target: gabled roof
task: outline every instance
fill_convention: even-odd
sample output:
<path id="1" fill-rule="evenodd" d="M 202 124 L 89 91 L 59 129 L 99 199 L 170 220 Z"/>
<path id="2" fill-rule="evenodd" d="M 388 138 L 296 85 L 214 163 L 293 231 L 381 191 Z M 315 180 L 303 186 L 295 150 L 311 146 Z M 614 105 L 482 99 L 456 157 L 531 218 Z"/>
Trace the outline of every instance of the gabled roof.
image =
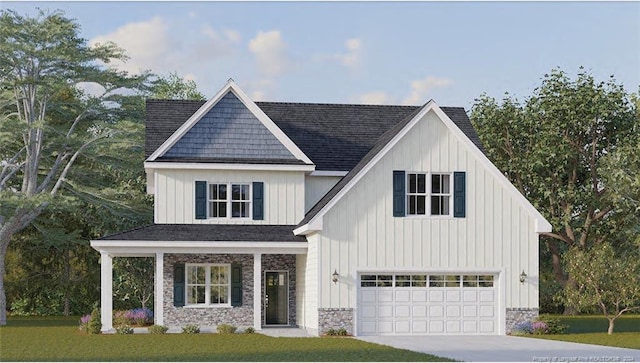
<path id="1" fill-rule="evenodd" d="M 297 234 L 307 234 L 322 229 L 322 216 L 346 194 L 350 189 L 371 168 L 420 120 L 430 111 L 435 112 L 439 119 L 448 127 L 450 131 L 466 145 L 472 153 L 507 190 L 510 194 L 516 198 L 535 219 L 535 232 L 551 232 L 551 225 L 515 187 L 508 180 L 486 156 L 483 151 L 479 142 L 474 142 L 467 132 L 472 131 L 477 140 L 477 135 L 464 112 L 464 118 L 471 129 L 465 131 L 465 127 L 456 122 L 441 108 L 432 100 L 423 106 L 417 109 L 382 135 L 368 153 L 326 194 L 310 209 L 294 231 Z"/>
<path id="2" fill-rule="evenodd" d="M 168 136 L 147 158 L 147 162 L 153 162 L 165 156 L 171 157 L 184 156 L 191 158 L 200 158 L 223 157 L 231 162 L 235 162 L 234 154 L 239 154 L 240 158 L 253 157 L 262 154 L 262 158 L 271 159 L 271 153 L 276 158 L 287 158 L 292 157 L 310 165 L 314 164 L 285 133 L 230 79 L 216 95 L 204 103 Z M 211 111 L 220 104 L 224 104 L 221 108 Z M 246 147 L 250 148 L 248 153 Z"/>
<path id="3" fill-rule="evenodd" d="M 350 171 L 374 147 L 382 135 L 408 116 L 416 112 L 420 107 L 414 106 L 331 104 L 260 102 L 255 102 L 257 106 L 307 155 L 316 166 L 316 170 L 337 171 Z M 147 158 L 157 149 L 188 119 L 203 105 L 205 101 L 163 100 L 147 100 L 147 114 L 145 148 L 145 154 Z M 482 150 L 480 141 L 463 108 L 457 107 L 441 107 L 449 117 L 476 146 Z M 155 161 L 169 161 L 160 158 Z"/>
<path id="4" fill-rule="evenodd" d="M 295 226 L 291 225 L 256 225 L 220 224 L 153 224 L 118 233 L 103 237 L 97 240 L 114 241 L 203 241 L 209 242 L 214 241 L 237 242 L 306 242 L 305 236 L 296 236 L 292 232 Z"/>

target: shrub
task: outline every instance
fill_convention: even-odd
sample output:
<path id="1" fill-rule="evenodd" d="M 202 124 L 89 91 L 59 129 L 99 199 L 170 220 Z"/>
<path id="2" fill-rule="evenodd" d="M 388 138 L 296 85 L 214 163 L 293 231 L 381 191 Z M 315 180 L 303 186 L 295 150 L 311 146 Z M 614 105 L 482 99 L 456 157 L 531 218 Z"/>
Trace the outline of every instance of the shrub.
<path id="1" fill-rule="evenodd" d="M 138 308 L 126 311 L 124 315 L 130 324 L 135 324 L 141 326 L 148 325 L 153 323 L 153 311 L 147 308 Z"/>
<path id="2" fill-rule="evenodd" d="M 134 331 L 132 327 L 128 325 L 124 324 L 126 325 L 122 325 L 115 328 L 116 332 L 116 334 L 133 334 Z"/>
<path id="3" fill-rule="evenodd" d="M 220 324 L 222 325 L 218 325 L 217 328 L 218 333 L 223 334 L 233 334 L 236 332 L 237 328 L 235 326 L 227 324 Z"/>
<path id="4" fill-rule="evenodd" d="M 519 335 L 532 334 L 533 332 L 533 326 L 532 322 L 528 321 L 517 323 L 516 323 L 512 331 L 513 336 L 514 335 Z"/>
<path id="5" fill-rule="evenodd" d="M 163 325 L 153 325 L 149 327 L 148 330 L 150 334 L 164 334 L 168 331 L 168 327 Z"/>
<path id="6" fill-rule="evenodd" d="M 556 318 L 546 315 L 542 315 L 538 317 L 537 321 L 546 323 L 547 327 L 546 334 L 561 334 L 565 333 L 568 326 L 561 323 L 560 319 Z"/>
<path id="7" fill-rule="evenodd" d="M 253 334 L 255 333 L 255 329 L 253 327 L 249 327 L 244 330 L 245 335 L 246 334 Z"/>
<path id="8" fill-rule="evenodd" d="M 331 328 L 327 330 L 325 334 L 328 336 L 333 336 L 337 335 L 337 331 L 335 329 Z"/>
<path id="9" fill-rule="evenodd" d="M 90 334 L 100 334 L 102 328 L 100 311 L 98 308 L 94 308 L 92 312 L 89 320 L 87 324 L 87 332 Z"/>
<path id="10" fill-rule="evenodd" d="M 182 329 L 182 333 L 185 334 L 196 334 L 200 333 L 200 328 L 198 325 L 191 324 L 184 326 Z"/>
<path id="11" fill-rule="evenodd" d="M 113 325 L 116 326 L 124 325 L 132 323 L 124 316 L 127 311 L 121 310 L 117 310 L 113 312 Z"/>
<path id="12" fill-rule="evenodd" d="M 541 321 L 534 321 L 532 324 L 532 333 L 536 335 L 540 335 L 547 334 L 548 327 L 546 323 Z"/>
<path id="13" fill-rule="evenodd" d="M 80 318 L 80 322 L 79 329 L 82 331 L 87 332 L 88 326 L 88 324 L 91 318 L 91 314 L 86 314 L 88 315 L 85 315 Z"/>
<path id="14" fill-rule="evenodd" d="M 345 328 L 341 328 L 337 330 L 336 334 L 339 336 L 347 336 L 348 334 L 347 330 Z"/>

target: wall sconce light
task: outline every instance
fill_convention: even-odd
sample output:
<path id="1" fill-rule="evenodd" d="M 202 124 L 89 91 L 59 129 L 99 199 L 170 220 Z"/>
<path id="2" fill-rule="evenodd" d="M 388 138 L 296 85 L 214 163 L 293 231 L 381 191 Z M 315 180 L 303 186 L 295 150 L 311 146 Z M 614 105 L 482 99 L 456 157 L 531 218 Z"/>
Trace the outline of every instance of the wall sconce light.
<path id="1" fill-rule="evenodd" d="M 521 284 L 525 284 L 524 283 L 527 277 L 527 275 L 524 271 L 524 269 L 521 274 L 519 276 L 519 280 Z"/>
<path id="2" fill-rule="evenodd" d="M 332 275 L 332 281 L 335 285 L 337 283 L 339 275 L 337 272 L 338 271 L 334 269 L 334 273 Z"/>

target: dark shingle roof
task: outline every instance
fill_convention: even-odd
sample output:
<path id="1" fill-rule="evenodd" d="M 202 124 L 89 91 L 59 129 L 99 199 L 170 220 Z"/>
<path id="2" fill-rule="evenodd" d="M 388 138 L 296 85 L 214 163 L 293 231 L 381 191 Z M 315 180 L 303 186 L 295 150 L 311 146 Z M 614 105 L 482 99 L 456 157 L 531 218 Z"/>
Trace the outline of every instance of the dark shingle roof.
<path id="1" fill-rule="evenodd" d="M 153 224 L 99 238 L 103 240 L 152 241 L 229 241 L 233 242 L 240 241 L 274 242 L 306 242 L 305 236 L 295 236 L 292 231 L 296 227 L 292 225 L 261 225 L 213 224 Z"/>
<path id="2" fill-rule="evenodd" d="M 346 104 L 281 103 L 275 102 L 257 102 L 257 104 L 308 157 L 316 164 L 316 170 L 349 171 L 367 154 L 383 134 L 418 109 L 418 106 L 360 105 Z M 203 101 L 164 100 L 147 100 L 145 155 L 147 158 L 205 102 Z M 457 126 L 482 150 L 479 139 L 463 108 L 455 107 L 440 107 Z"/>

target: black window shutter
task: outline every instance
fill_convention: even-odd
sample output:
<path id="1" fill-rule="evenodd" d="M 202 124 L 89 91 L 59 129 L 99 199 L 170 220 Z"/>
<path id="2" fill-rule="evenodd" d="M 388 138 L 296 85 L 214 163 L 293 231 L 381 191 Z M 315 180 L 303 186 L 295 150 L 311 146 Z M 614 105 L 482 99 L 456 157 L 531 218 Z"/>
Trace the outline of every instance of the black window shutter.
<path id="1" fill-rule="evenodd" d="M 206 206 L 207 200 L 206 191 L 207 185 L 206 181 L 195 181 L 195 215 L 196 219 L 207 219 L 206 212 Z"/>
<path id="2" fill-rule="evenodd" d="M 464 218 L 466 215 L 466 172 L 454 172 L 454 218 Z"/>
<path id="3" fill-rule="evenodd" d="M 242 306 L 242 264 L 231 264 L 231 305 L 235 307 Z"/>
<path id="4" fill-rule="evenodd" d="M 181 307 L 185 305 L 185 264 L 179 263 L 174 265 L 174 276 L 173 274 L 174 282 L 173 288 L 174 300 L 174 307 Z"/>
<path id="5" fill-rule="evenodd" d="M 264 220 L 264 182 L 253 182 L 253 220 Z"/>
<path id="6" fill-rule="evenodd" d="M 406 185 L 405 180 L 405 171 L 393 171 L 393 217 L 405 217 L 405 189 Z"/>

